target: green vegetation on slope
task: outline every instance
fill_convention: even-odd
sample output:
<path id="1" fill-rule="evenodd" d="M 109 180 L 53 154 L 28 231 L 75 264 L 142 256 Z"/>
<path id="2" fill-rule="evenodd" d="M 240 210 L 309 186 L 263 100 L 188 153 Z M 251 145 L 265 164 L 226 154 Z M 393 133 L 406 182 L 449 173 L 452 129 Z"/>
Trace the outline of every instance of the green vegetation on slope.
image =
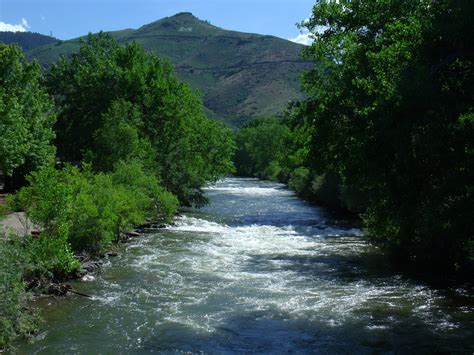
<path id="1" fill-rule="evenodd" d="M 178 77 L 202 93 L 205 106 L 210 114 L 235 126 L 239 125 L 250 117 L 274 114 L 284 109 L 289 101 L 303 98 L 300 89 L 299 78 L 303 71 L 311 67 L 310 63 L 299 58 L 303 46 L 279 38 L 224 30 L 198 19 L 189 13 L 181 13 L 144 26 L 136 30 L 109 32 L 120 44 L 135 42 L 139 44 L 145 49 L 171 61 L 175 67 Z M 28 57 L 37 59 L 41 65 L 48 67 L 63 55 L 68 57 L 79 49 L 79 38 L 58 44 L 54 44 L 38 48 L 28 53 Z"/>
<path id="2" fill-rule="evenodd" d="M 291 130 L 293 144 L 272 148 L 272 164 L 259 168 L 259 158 L 266 150 L 255 150 L 260 139 L 265 139 L 269 129 L 282 133 L 285 128 L 277 128 L 278 122 L 264 125 L 262 131 L 250 125 L 240 132 L 240 155 L 251 159 L 245 165 L 258 169 L 249 171 L 259 176 L 287 175 L 289 185 L 302 194 L 331 200 L 352 209 L 366 206 L 362 215 L 370 238 L 374 243 L 401 260 L 449 272 L 458 270 L 468 274 L 474 267 L 474 226 L 471 219 L 474 206 L 474 66 L 472 54 L 474 50 L 473 23 L 470 17 L 474 10 L 474 2 L 447 0 L 440 1 L 343 0 L 318 2 L 307 25 L 316 38 L 314 44 L 304 52 L 319 65 L 305 74 L 303 82 L 309 98 L 291 108 L 284 122 Z M 237 160 L 237 167 L 244 171 Z"/>
<path id="3" fill-rule="evenodd" d="M 0 43 L 9 44 L 14 44 L 20 46 L 24 51 L 28 51 L 36 48 L 42 46 L 46 45 L 60 42 L 59 40 L 53 37 L 47 36 L 42 34 L 30 32 L 0 32 Z"/>

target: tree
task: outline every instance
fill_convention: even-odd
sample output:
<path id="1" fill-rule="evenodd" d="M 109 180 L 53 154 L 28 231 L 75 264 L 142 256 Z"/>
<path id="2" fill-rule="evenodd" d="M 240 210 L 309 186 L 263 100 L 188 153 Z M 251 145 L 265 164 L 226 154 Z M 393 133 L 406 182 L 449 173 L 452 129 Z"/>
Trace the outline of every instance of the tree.
<path id="1" fill-rule="evenodd" d="M 466 36 L 474 31 L 470 17 L 474 10 L 474 4 L 469 1 L 445 1 L 424 0 L 414 1 L 343 0 L 339 1 L 320 1 L 314 7 L 312 16 L 306 24 L 315 38 L 315 43 L 305 53 L 318 64 L 304 76 L 304 84 L 309 96 L 302 108 L 313 130 L 310 146 L 312 168 L 321 172 L 335 172 L 341 175 L 345 184 L 363 191 L 369 197 L 369 206 L 365 218 L 369 233 L 373 241 L 406 260 L 430 262 L 436 260 L 438 264 L 455 268 L 469 264 L 469 251 L 472 247 L 474 231 L 468 212 L 474 209 L 473 192 L 474 171 L 473 160 L 473 92 L 474 74 L 472 56 L 474 45 L 472 36 Z"/>
<path id="2" fill-rule="evenodd" d="M 58 123 L 56 127 L 59 156 L 68 161 L 79 161 L 87 157 L 94 159 L 99 169 L 110 169 L 109 154 L 113 151 L 112 160 L 138 154 L 136 150 L 141 144 L 147 147 L 147 156 L 152 158 L 156 174 L 165 188 L 177 196 L 182 204 L 202 203 L 202 193 L 200 189 L 205 183 L 216 179 L 229 171 L 232 166 L 231 159 L 233 144 L 230 130 L 209 120 L 204 114 L 202 102 L 199 97 L 189 86 L 177 81 L 170 63 L 144 51 L 136 42 L 121 47 L 108 35 L 100 34 L 83 40 L 80 50 L 68 60 L 64 58 L 51 69 L 47 81 L 50 92 L 53 96 L 59 109 Z M 125 145 L 118 147 L 117 138 Z"/>
<path id="3" fill-rule="evenodd" d="M 277 179 L 277 175 L 281 172 L 281 168 L 288 153 L 288 148 L 290 140 L 290 130 L 280 119 L 271 117 L 261 117 L 248 122 L 240 130 L 236 138 L 238 149 L 236 156 L 236 164 L 238 171 L 241 175 L 257 176 L 266 179 Z"/>
<path id="4" fill-rule="evenodd" d="M 140 131 L 143 125 L 140 112 L 138 108 L 129 102 L 121 100 L 112 102 L 109 110 L 102 116 L 103 124 L 95 133 L 93 139 L 93 147 L 88 153 L 86 160 L 91 160 L 96 170 L 105 172 L 112 171 L 118 162 L 133 159 L 149 159 L 146 154 L 153 155 L 149 146 L 149 141 L 140 137 Z"/>
<path id="5" fill-rule="evenodd" d="M 35 168 L 53 160 L 55 152 L 51 142 L 54 137 L 52 127 L 55 121 L 52 102 L 41 85 L 41 75 L 39 67 L 36 63 L 26 62 L 20 48 L 12 45 L 6 45 L 0 44 L 0 169 L 6 176 L 11 176 L 15 173 L 25 174 Z"/>

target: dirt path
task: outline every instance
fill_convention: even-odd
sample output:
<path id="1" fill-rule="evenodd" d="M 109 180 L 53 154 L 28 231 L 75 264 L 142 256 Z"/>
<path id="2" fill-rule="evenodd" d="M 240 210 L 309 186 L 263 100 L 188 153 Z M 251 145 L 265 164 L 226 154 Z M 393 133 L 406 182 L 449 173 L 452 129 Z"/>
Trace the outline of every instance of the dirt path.
<path id="1" fill-rule="evenodd" d="M 13 213 L 9 214 L 4 218 L 0 220 L 0 233 L 5 232 L 7 233 L 10 232 L 21 235 L 30 234 L 34 227 L 30 222 L 26 221 L 26 216 L 22 211 L 17 213 Z"/>

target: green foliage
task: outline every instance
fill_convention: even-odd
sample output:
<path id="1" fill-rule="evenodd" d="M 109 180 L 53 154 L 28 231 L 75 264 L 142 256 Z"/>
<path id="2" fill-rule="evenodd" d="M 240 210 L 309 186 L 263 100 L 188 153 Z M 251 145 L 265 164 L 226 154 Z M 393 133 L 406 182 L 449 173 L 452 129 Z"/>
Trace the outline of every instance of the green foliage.
<path id="1" fill-rule="evenodd" d="M 46 167 L 31 174 L 28 178 L 29 186 L 23 188 L 15 195 L 9 196 L 8 203 L 12 209 L 19 209 L 24 210 L 29 221 L 38 227 L 41 231 L 39 238 L 30 240 L 28 248 L 31 262 L 31 266 L 27 273 L 31 276 L 40 276 L 45 275 L 61 279 L 75 272 L 79 267 L 79 263 L 73 256 L 68 240 L 72 217 L 72 190 L 66 178 L 66 173 L 58 171 L 51 167 Z"/>
<path id="2" fill-rule="evenodd" d="M 290 129 L 278 119 L 270 117 L 263 117 L 248 122 L 239 131 L 236 137 L 236 143 L 238 147 L 235 159 L 237 172 L 242 175 L 250 175 L 265 179 L 277 179 L 282 169 L 281 166 L 286 156 L 290 140 Z"/>
<path id="3" fill-rule="evenodd" d="M 311 172 L 308 168 L 304 167 L 299 167 L 293 171 L 289 180 L 288 185 L 291 189 L 295 191 L 301 197 L 309 199 L 311 195 Z"/>
<path id="4" fill-rule="evenodd" d="M 23 280 L 23 274 L 25 266 L 29 263 L 23 246 L 17 241 L 8 239 L 3 235 L 0 234 L 0 351 L 8 346 L 18 337 L 26 337 L 36 330 L 38 320 L 27 308 L 27 304 L 29 297 L 25 290 L 25 284 Z"/>
<path id="5" fill-rule="evenodd" d="M 104 251 L 113 242 L 119 240 L 121 233 L 145 222 L 146 219 L 169 221 L 178 209 L 178 202 L 176 197 L 164 189 L 154 175 L 144 169 L 141 161 L 119 161 L 114 171 L 108 174 L 102 173 L 93 173 L 87 165 L 82 172 L 76 167 L 67 167 L 61 170 L 48 167 L 32 173 L 28 180 L 30 185 L 21 189 L 17 194 L 9 198 L 9 207 L 24 210 L 29 220 L 41 230 L 40 238 L 32 240 L 30 248 L 33 264 L 37 266 L 36 274 L 50 273 L 56 277 L 62 277 L 75 271 L 79 265 L 71 253 L 86 251 L 97 253 Z"/>
<path id="6" fill-rule="evenodd" d="M 212 181 L 229 172 L 232 167 L 231 157 L 234 149 L 231 131 L 222 125 L 209 120 L 204 114 L 201 100 L 188 86 L 179 82 L 175 77 L 171 65 L 155 56 L 147 53 L 135 43 L 121 47 L 109 36 L 101 34 L 83 39 L 79 52 L 73 55 L 71 59 L 63 59 L 54 66 L 49 73 L 47 83 L 59 109 L 57 132 L 58 153 L 66 161 L 78 161 L 86 158 L 92 161 L 94 168 L 109 172 L 119 160 L 147 159 L 147 168 L 152 169 L 165 188 L 177 196 L 181 204 L 197 203 L 202 201 L 201 187 L 208 181 Z"/>
<path id="7" fill-rule="evenodd" d="M 311 183 L 311 191 L 314 196 L 315 201 L 324 205 L 332 210 L 338 210 L 341 206 L 341 190 L 342 182 L 340 177 L 338 174 L 330 173 L 325 173 L 315 177 Z"/>
<path id="8" fill-rule="evenodd" d="M 111 171 L 116 163 L 122 160 L 126 160 L 136 158 L 145 158 L 147 153 L 153 153 L 146 151 L 148 141 L 140 138 L 139 131 L 142 127 L 142 122 L 140 113 L 137 107 L 126 101 L 113 101 L 110 108 L 104 115 L 103 120 L 103 126 L 97 130 L 94 136 L 94 149 L 90 151 L 88 160 L 92 161 L 95 170 L 102 171 Z"/>
<path id="9" fill-rule="evenodd" d="M 24 277 L 28 279 L 37 278 L 44 278 L 60 280 L 65 280 L 78 272 L 80 265 L 79 261 L 75 259 L 69 242 L 66 235 L 56 236 L 53 237 L 46 234 L 42 234 L 36 239 L 30 239 L 26 249 L 28 253 L 29 260 L 30 262 L 24 272 Z"/>
<path id="10" fill-rule="evenodd" d="M 110 245 L 114 241 L 119 241 L 120 233 L 144 222 L 146 217 L 145 210 L 147 203 L 145 196 L 135 193 L 134 189 L 129 189 L 125 186 L 115 184 L 111 175 L 101 174 L 92 174 L 87 171 L 83 173 L 76 172 L 70 179 L 70 184 L 75 188 L 74 195 L 73 213 L 76 218 L 72 222 L 71 231 L 69 239 L 74 250 L 80 251 L 85 250 L 93 252 L 100 252 Z"/>
<path id="11" fill-rule="evenodd" d="M 362 202 L 360 197 L 352 189 L 345 186 L 340 176 L 335 173 L 324 173 L 318 174 L 314 169 L 310 169 L 308 162 L 308 156 L 309 129 L 299 113 L 295 108 L 291 108 L 286 114 L 284 119 L 272 118 L 261 118 L 250 121 L 241 128 L 235 137 L 238 148 L 235 158 L 235 162 L 238 174 L 246 176 L 252 176 L 286 183 L 299 196 L 308 200 L 319 203 L 336 212 L 363 212 Z"/>
<path id="12" fill-rule="evenodd" d="M 469 17 L 474 10 L 474 4 L 469 1 L 407 1 L 320 1 L 315 5 L 310 20 L 305 24 L 315 37 L 315 43 L 306 50 L 306 55 L 318 65 L 304 76 L 304 84 L 309 98 L 297 109 L 312 131 L 308 159 L 309 168 L 321 173 L 335 172 L 341 176 L 346 188 L 342 193 L 356 201 L 361 192 L 367 200 L 366 225 L 373 241 L 405 259 L 446 266 L 450 269 L 467 266 L 469 250 L 474 233 L 468 210 L 473 210 L 473 162 L 472 98 L 474 75 L 472 58 L 473 38 L 466 35 L 474 31 L 473 24 Z"/>
<path id="13" fill-rule="evenodd" d="M 69 224 L 68 222 L 71 218 L 72 201 L 71 194 L 72 191 L 64 173 L 49 166 L 32 173 L 28 178 L 29 185 L 21 189 L 17 194 L 8 196 L 8 203 L 12 210 L 24 210 L 28 216 L 29 220 L 40 228 L 44 234 L 53 237 L 63 236 L 68 234 Z"/>
<path id="14" fill-rule="evenodd" d="M 25 51 L 31 50 L 38 47 L 58 42 L 58 39 L 38 33 L 28 32 L 0 32 L 0 43 L 9 44 L 15 44 L 21 47 Z"/>
<path id="15" fill-rule="evenodd" d="M 50 143 L 54 136 L 52 129 L 55 119 L 51 101 L 40 84 L 41 77 L 39 67 L 36 63 L 26 63 L 20 48 L 12 45 L 6 45 L 0 44 L 0 170 L 10 177 L 16 171 L 21 168 L 25 173 L 52 160 L 54 156 L 55 149 Z"/>
<path id="16" fill-rule="evenodd" d="M 141 196 L 141 206 L 147 211 L 147 218 L 154 220 L 158 220 L 162 219 L 167 222 L 170 222 L 172 218 L 177 211 L 179 204 L 176 197 L 161 186 L 158 180 L 151 171 L 145 171 L 142 163 L 136 160 L 122 161 L 117 164 L 112 175 L 113 183 L 116 185 L 124 186 L 132 192 L 136 196 Z"/>

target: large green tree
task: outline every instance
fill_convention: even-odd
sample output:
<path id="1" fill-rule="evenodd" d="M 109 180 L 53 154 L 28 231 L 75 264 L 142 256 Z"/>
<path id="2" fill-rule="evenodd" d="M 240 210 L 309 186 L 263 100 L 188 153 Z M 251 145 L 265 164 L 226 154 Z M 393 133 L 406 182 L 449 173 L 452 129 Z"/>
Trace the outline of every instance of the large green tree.
<path id="1" fill-rule="evenodd" d="M 69 59 L 64 58 L 53 67 L 48 75 L 47 84 L 59 110 L 58 122 L 56 127 L 59 156 L 68 161 L 79 161 L 87 157 L 95 157 L 96 166 L 106 170 L 112 168 L 110 158 L 121 158 L 131 155 L 137 155 L 140 146 L 145 146 L 147 154 L 155 162 L 156 171 L 165 187 L 176 195 L 182 204 L 198 203 L 202 201 L 201 187 L 208 181 L 215 180 L 232 169 L 231 159 L 233 144 L 230 131 L 223 126 L 208 119 L 205 115 L 200 97 L 186 84 L 177 81 L 170 63 L 144 51 L 139 45 L 134 43 L 121 47 L 108 35 L 100 34 L 95 36 L 90 35 L 82 41 L 81 49 Z M 118 142 L 124 142 L 118 150 Z"/>
<path id="2" fill-rule="evenodd" d="M 474 25 L 470 16 L 474 13 L 474 2 L 465 0 L 399 0 L 342 0 L 338 1 L 319 1 L 314 7 L 311 18 L 305 24 L 315 38 L 314 44 L 305 51 L 317 64 L 303 79 L 309 97 L 301 108 L 313 130 L 310 155 L 312 168 L 321 172 L 331 171 L 341 175 L 345 183 L 365 192 L 369 199 L 369 207 L 365 217 L 369 233 L 373 240 L 398 255 L 411 260 L 434 261 L 454 268 L 471 263 L 474 229 L 471 219 L 474 208 L 474 115 L 474 68 L 473 64 L 474 42 Z"/>
<path id="3" fill-rule="evenodd" d="M 10 177 L 16 172 L 25 173 L 52 160 L 56 149 L 50 144 L 54 136 L 52 127 L 55 121 L 52 102 L 41 85 L 41 73 L 38 65 L 34 62 L 30 63 L 26 61 L 20 48 L 12 45 L 6 45 L 0 44 L 0 171 Z"/>

